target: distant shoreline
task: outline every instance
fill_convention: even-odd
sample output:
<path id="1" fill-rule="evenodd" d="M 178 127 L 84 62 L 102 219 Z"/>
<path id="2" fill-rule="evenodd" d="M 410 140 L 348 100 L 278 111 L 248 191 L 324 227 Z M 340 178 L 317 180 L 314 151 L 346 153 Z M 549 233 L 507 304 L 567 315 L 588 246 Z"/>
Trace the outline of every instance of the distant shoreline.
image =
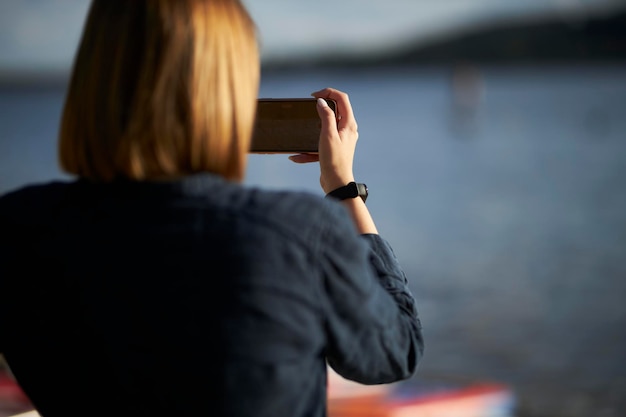
<path id="1" fill-rule="evenodd" d="M 418 71 L 443 70 L 453 70 L 459 67 L 492 68 L 536 68 L 562 70 L 569 68 L 597 68 L 626 67 L 626 60 L 562 61 L 544 62 L 528 60 L 524 61 L 520 60 L 516 62 L 479 62 L 465 61 L 441 63 L 409 64 L 399 64 L 391 62 L 381 62 L 372 64 L 356 62 L 344 62 L 340 61 L 334 62 L 270 62 L 262 66 L 262 74 L 269 76 L 279 74 L 308 71 L 325 71 L 360 70 L 364 71 L 377 70 L 414 70 Z M 13 90 L 56 90 L 66 87 L 69 81 L 69 74 L 63 73 L 43 73 L 39 74 L 33 73 L 26 75 L 22 73 L 5 73 L 0 75 L 0 91 L 5 92 Z"/>

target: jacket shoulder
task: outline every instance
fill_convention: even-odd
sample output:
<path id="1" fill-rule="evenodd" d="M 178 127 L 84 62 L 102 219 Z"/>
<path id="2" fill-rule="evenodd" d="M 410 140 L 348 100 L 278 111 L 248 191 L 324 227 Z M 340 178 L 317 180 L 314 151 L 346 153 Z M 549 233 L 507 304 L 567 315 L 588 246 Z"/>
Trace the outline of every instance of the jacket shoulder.
<path id="1" fill-rule="evenodd" d="M 8 192 L 0 196 L 0 215 L 4 219 L 13 215 L 23 216 L 29 212 L 44 210 L 60 200 L 69 186 L 70 182 L 52 181 L 54 182 L 27 185 Z"/>
<path id="2" fill-rule="evenodd" d="M 346 210 L 340 203 L 333 200 L 326 199 L 310 192 L 302 191 L 263 191 L 257 190 L 250 195 L 250 203 L 245 206 L 254 211 L 255 216 L 260 216 L 262 221 L 276 229 L 292 231 L 305 238 L 335 233 L 357 232 Z"/>

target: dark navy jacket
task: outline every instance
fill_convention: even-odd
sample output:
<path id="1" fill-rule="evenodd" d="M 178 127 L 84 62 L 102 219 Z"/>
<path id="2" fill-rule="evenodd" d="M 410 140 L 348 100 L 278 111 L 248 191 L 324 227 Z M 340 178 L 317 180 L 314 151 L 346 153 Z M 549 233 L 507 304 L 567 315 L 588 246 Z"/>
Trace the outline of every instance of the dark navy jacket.
<path id="1" fill-rule="evenodd" d="M 50 183 L 22 189 L 0 198 L 0 348 L 17 379 L 43 416 L 220 416 L 293 417 L 326 415 L 326 364 L 348 379 L 367 384 L 389 383 L 413 376 L 423 351 L 421 324 L 406 278 L 388 243 L 378 235 L 358 235 L 342 204 L 309 193 L 261 190 L 234 184 L 210 175 L 197 175 L 178 182 L 140 183 L 121 181 L 106 185 L 83 181 Z"/>

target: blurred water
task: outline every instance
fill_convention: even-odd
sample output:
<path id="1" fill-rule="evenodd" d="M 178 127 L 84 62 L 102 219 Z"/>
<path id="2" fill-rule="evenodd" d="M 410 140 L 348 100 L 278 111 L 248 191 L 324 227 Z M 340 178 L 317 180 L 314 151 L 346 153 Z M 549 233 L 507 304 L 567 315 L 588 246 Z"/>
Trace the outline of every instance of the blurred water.
<path id="1" fill-rule="evenodd" d="M 302 97 L 322 87 L 332 86 L 349 92 L 359 125 L 360 136 L 355 166 L 357 179 L 367 183 L 371 192 L 368 204 L 383 235 L 392 243 L 408 274 L 420 305 L 428 349 L 417 378 L 450 374 L 509 383 L 517 390 L 523 410 L 536 416 L 620 416 L 626 404 L 626 242 L 626 70 L 623 66 L 583 67 L 519 67 L 486 68 L 464 72 L 460 91 L 449 69 L 315 70 L 264 74 L 260 95 L 266 97 Z M 64 177 L 56 168 L 56 133 L 63 94 L 62 89 L 6 89 L 0 92 L 0 193 L 27 182 Z M 310 190 L 319 194 L 317 165 L 294 165 L 283 156 L 253 155 L 250 159 L 247 182 L 252 185 Z"/>

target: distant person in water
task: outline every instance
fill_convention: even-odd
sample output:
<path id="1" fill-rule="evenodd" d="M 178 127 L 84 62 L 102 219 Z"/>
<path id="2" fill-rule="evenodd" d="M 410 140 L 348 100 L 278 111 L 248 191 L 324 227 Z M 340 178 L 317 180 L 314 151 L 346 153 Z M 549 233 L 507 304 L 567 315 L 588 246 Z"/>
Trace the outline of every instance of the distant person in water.
<path id="1" fill-rule="evenodd" d="M 347 93 L 324 87 L 312 96 L 336 100 L 338 118 L 322 99 L 317 107 L 322 127 L 318 154 L 292 154 L 294 163 L 319 163 L 321 188 L 331 199 L 300 191 L 273 191 L 242 185 L 255 115 L 260 69 L 255 23 L 238 0 L 93 0 L 74 65 L 61 120 L 59 148 L 61 166 L 76 179 L 25 186 L 0 197 L 0 349 L 17 380 L 42 416 L 259 416 L 276 417 L 325 416 L 327 365 L 347 379 L 366 384 L 392 383 L 413 376 L 424 348 L 416 304 L 403 271 L 388 242 L 379 235 L 365 203 L 366 188 L 355 183 L 353 159 L 358 136 L 357 125 Z"/>
<path id="2" fill-rule="evenodd" d="M 463 64 L 455 67 L 451 77 L 450 86 L 452 105 L 452 125 L 459 133 L 464 134 L 473 133 L 476 128 L 478 113 L 483 100 L 484 88 L 483 77 L 479 69 L 469 64 Z"/>

